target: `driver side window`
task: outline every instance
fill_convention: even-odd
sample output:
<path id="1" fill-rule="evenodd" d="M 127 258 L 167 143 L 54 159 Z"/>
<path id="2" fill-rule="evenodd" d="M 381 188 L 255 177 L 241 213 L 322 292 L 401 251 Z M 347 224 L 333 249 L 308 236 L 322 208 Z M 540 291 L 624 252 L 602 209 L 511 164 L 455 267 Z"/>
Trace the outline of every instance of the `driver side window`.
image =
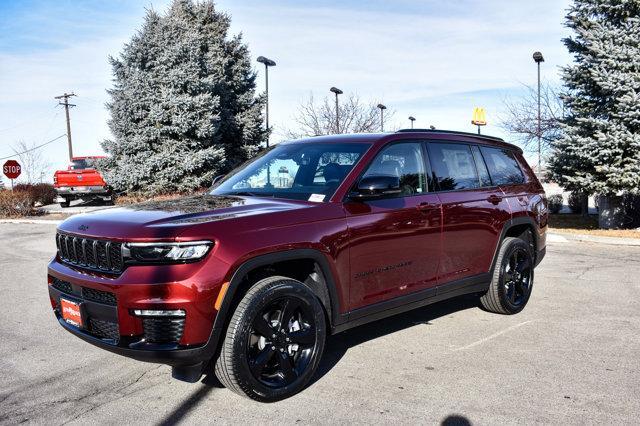
<path id="1" fill-rule="evenodd" d="M 401 193 L 394 196 L 397 197 L 403 197 L 415 195 L 427 192 L 426 174 L 424 168 L 424 163 L 422 153 L 421 144 L 416 142 L 410 142 L 406 143 L 398 143 L 385 147 L 376 157 L 363 176 L 363 177 L 376 176 L 395 176 L 399 178 L 400 182 Z"/>

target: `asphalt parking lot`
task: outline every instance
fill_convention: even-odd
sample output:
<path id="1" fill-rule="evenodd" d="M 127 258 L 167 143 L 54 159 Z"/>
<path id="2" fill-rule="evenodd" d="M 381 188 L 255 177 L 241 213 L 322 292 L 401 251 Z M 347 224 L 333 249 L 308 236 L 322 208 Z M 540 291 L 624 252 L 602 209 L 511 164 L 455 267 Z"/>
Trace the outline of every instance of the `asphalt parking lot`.
<path id="1" fill-rule="evenodd" d="M 617 247 L 576 242 L 550 243 L 546 259 L 537 270 L 533 294 L 527 308 L 516 316 L 501 316 L 481 311 L 468 298 L 445 302 L 348 331 L 330 338 L 318 376 L 309 388 L 293 398 L 273 404 L 256 403 L 225 390 L 211 376 L 202 383 L 189 384 L 171 380 L 169 367 L 137 362 L 99 350 L 62 330 L 52 315 L 46 288 L 46 263 L 55 250 L 54 225 L 0 224 L 0 343 L 0 423 L 105 424 L 303 423 L 361 424 L 366 423 L 427 424 L 519 424 L 543 423 L 566 424 L 637 424 L 640 413 L 640 247 Z"/>

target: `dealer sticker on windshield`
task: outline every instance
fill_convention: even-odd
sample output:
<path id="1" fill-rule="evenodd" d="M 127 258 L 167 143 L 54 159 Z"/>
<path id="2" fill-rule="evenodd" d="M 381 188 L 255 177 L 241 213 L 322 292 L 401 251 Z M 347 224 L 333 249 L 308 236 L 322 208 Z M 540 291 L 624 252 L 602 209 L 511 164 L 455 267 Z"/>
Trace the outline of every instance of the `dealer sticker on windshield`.
<path id="1" fill-rule="evenodd" d="M 308 201 L 313 202 L 323 202 L 325 198 L 325 195 L 321 194 L 311 194 L 311 195 L 308 200 Z"/>

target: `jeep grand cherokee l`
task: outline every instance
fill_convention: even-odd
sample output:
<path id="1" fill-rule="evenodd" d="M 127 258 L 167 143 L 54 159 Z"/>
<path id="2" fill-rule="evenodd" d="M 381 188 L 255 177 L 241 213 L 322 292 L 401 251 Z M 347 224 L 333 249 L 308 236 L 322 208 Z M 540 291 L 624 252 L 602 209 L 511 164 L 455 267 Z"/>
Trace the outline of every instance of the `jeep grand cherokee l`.
<path id="1" fill-rule="evenodd" d="M 227 388 L 259 401 L 275 401 L 292 395 L 304 388 L 316 370 L 324 349 L 326 335 L 445 299 L 475 293 L 483 309 L 502 314 L 516 314 L 524 308 L 531 294 L 535 267 L 544 257 L 548 210 L 543 189 L 518 148 L 495 138 L 457 132 L 415 130 L 384 134 L 326 136 L 278 144 L 217 182 L 209 194 L 162 202 L 151 202 L 70 217 L 59 226 L 56 237 L 58 252 L 47 269 L 51 305 L 62 328 L 99 347 L 135 359 L 171 365 L 174 378 L 194 382 L 211 370 Z"/>

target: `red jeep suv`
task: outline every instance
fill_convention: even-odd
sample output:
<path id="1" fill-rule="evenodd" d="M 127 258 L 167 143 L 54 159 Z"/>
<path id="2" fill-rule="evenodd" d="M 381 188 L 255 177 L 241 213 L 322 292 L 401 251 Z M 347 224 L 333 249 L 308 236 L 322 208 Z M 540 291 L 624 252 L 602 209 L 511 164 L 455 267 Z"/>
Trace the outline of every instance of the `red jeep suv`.
<path id="1" fill-rule="evenodd" d="M 56 233 L 57 254 L 48 267 L 48 287 L 52 307 L 62 328 L 98 347 L 135 359 L 171 365 L 173 377 L 194 383 L 204 373 L 211 370 L 227 388 L 260 401 L 273 401 L 289 397 L 304 388 L 318 367 L 327 335 L 455 296 L 475 294 L 484 310 L 511 315 L 523 310 L 531 294 L 535 267 L 544 256 L 548 212 L 543 188 L 525 161 L 520 149 L 494 137 L 436 130 L 404 130 L 395 133 L 325 136 L 278 144 L 216 182 L 209 194 L 168 201 L 146 203 L 74 216 L 61 223 Z"/>

